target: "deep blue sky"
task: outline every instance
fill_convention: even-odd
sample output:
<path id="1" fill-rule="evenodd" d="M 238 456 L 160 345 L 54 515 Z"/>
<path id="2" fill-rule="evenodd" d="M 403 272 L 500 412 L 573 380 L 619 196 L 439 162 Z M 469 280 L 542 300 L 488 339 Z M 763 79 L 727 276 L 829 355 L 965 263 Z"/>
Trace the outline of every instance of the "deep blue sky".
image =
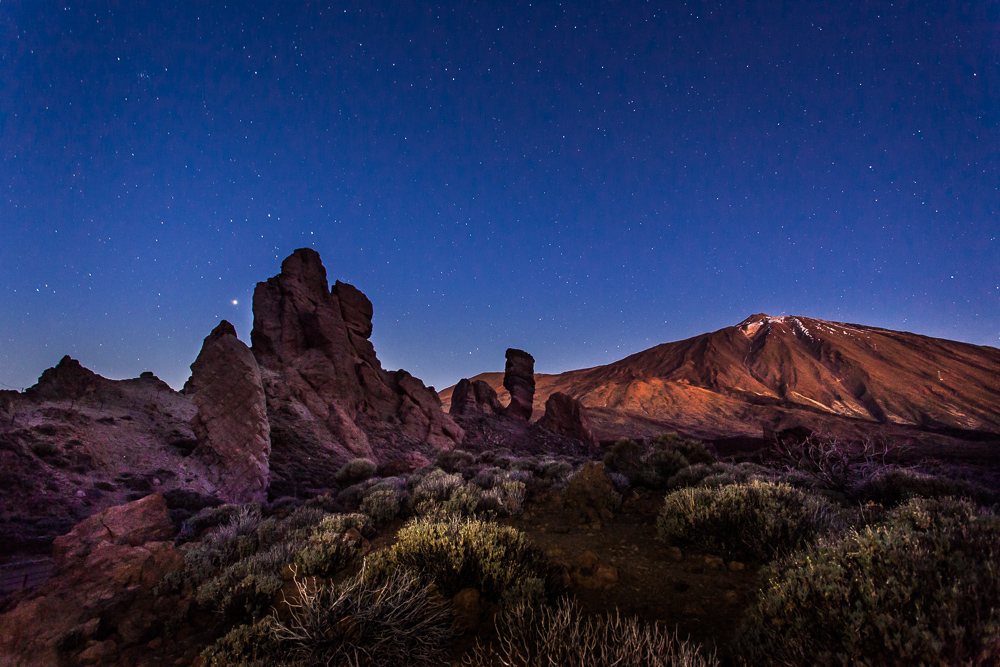
<path id="1" fill-rule="evenodd" d="M 403 367 L 440 388 L 481 370 L 501 370 L 506 347 L 526 348 L 544 373 L 605 363 L 648 347 L 737 323 L 751 313 L 794 314 L 877 325 L 997 347 L 1000 327 L 1000 2 L 579 2 L 463 2 L 428 8 L 421 3 L 177 2 L 0 1 L 0 384 L 22 389 L 67 353 L 106 377 L 133 377 L 149 369 L 178 388 L 207 333 L 224 317 L 249 341 L 252 291 L 298 246 L 319 250 L 331 277 L 356 284 L 376 306 L 373 341 L 385 368 Z"/>

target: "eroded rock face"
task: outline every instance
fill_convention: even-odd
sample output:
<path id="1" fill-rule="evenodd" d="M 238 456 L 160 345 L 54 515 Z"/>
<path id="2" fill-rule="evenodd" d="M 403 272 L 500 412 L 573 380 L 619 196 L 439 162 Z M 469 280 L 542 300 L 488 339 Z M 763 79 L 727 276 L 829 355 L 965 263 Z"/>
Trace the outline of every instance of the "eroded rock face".
<path id="1" fill-rule="evenodd" d="M 155 600 L 150 592 L 165 574 L 182 566 L 183 557 L 170 540 L 174 533 L 163 496 L 155 494 L 125 505 L 111 508 L 88 518 L 55 542 L 56 574 L 49 582 L 0 618 L 0 665 L 43 667 L 104 661 L 123 648 L 143 642 L 156 631 Z"/>
<path id="2" fill-rule="evenodd" d="M 506 415 L 529 420 L 532 414 L 535 385 L 533 370 L 534 358 L 529 354 L 521 350 L 511 348 L 506 351 L 505 356 L 506 360 L 503 386 L 511 394 L 511 400 L 506 410 Z"/>
<path id="3" fill-rule="evenodd" d="M 450 415 L 500 414 L 503 410 L 495 390 L 486 382 L 482 380 L 471 381 L 467 379 L 461 379 L 452 392 Z"/>
<path id="4" fill-rule="evenodd" d="M 544 416 L 538 421 L 539 425 L 555 433 L 576 439 L 589 444 L 597 444 L 597 440 L 591 430 L 582 404 L 575 399 L 565 394 L 557 392 L 551 395 L 546 402 Z"/>
<path id="5" fill-rule="evenodd" d="M 234 327 L 224 319 L 206 338 L 199 356 L 191 366 L 192 375 L 185 387 L 185 393 L 190 394 L 198 412 L 191 424 L 200 444 L 195 453 L 208 460 L 212 467 L 218 489 L 216 495 L 227 502 L 238 503 L 265 500 L 269 476 L 269 461 L 271 446 L 266 400 L 259 366 L 250 348 L 238 339 Z"/>
<path id="6" fill-rule="evenodd" d="M 337 281 L 331 289 L 319 255 L 311 249 L 298 249 L 282 263 L 281 274 L 258 284 L 255 290 L 252 350 L 261 368 L 272 433 L 272 493 L 293 493 L 326 486 L 343 461 L 362 456 L 384 461 L 405 447 L 446 448 L 461 440 L 462 430 L 442 411 L 438 394 L 405 371 L 387 372 L 381 366 L 371 342 L 373 306 L 366 296 L 353 286 Z"/>

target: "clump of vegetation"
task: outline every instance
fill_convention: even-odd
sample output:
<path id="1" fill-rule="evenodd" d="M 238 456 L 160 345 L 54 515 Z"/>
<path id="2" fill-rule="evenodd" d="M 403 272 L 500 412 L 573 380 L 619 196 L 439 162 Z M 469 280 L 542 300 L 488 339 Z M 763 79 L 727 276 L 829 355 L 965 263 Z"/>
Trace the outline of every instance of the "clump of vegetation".
<path id="1" fill-rule="evenodd" d="M 996 501 L 997 495 L 985 487 L 965 480 L 955 479 L 945 476 L 926 473 L 916 469 L 886 466 L 867 478 L 856 488 L 852 490 L 852 497 L 860 501 L 876 502 L 886 506 L 896 506 L 912 498 L 965 497 L 984 504 L 990 504 Z"/>
<path id="2" fill-rule="evenodd" d="M 347 462 L 336 474 L 336 480 L 339 484 L 344 485 L 356 484 L 375 475 L 377 468 L 377 464 L 369 459 L 363 458 L 356 458 Z"/>
<path id="3" fill-rule="evenodd" d="M 984 665 L 1000 663 L 1000 576 L 1000 517 L 967 501 L 951 499 L 914 499 L 891 513 L 887 523 L 864 528 L 837 538 L 826 538 L 812 548 L 770 568 L 764 575 L 765 587 L 760 599 L 754 604 L 738 636 L 737 645 L 746 665 L 876 665 L 890 667 L 916 665 Z"/>
<path id="4" fill-rule="evenodd" d="M 307 575 L 331 576 L 343 570 L 357 558 L 359 554 L 356 544 L 344 535 L 353 528 L 363 535 L 370 534 L 372 530 L 371 521 L 367 515 L 357 513 L 332 515 L 324 518 L 309 537 L 305 545 L 295 556 L 295 563 Z"/>
<path id="5" fill-rule="evenodd" d="M 713 667 L 719 664 L 714 655 L 703 656 L 699 649 L 658 627 L 630 618 L 622 619 L 618 613 L 583 618 L 575 604 L 565 599 L 556 608 L 516 605 L 505 612 L 501 620 L 498 645 L 491 647 L 477 646 L 464 663 L 471 667 L 485 667 L 497 664 L 524 667 L 548 667 L 552 665 L 572 667 Z"/>
<path id="6" fill-rule="evenodd" d="M 383 487 L 374 490 L 365 496 L 361 503 L 360 511 L 370 517 L 376 525 L 386 525 L 397 517 L 401 508 L 401 494 L 397 489 L 390 487 Z"/>
<path id="7" fill-rule="evenodd" d="M 665 488 L 670 479 L 694 463 L 710 464 L 715 462 L 715 458 L 701 442 L 682 439 L 674 433 L 667 433 L 655 438 L 650 445 L 643 445 L 631 439 L 623 439 L 616 442 L 607 452 L 604 459 L 605 466 L 609 471 L 624 475 L 628 478 L 631 484 L 651 488 Z"/>
<path id="8" fill-rule="evenodd" d="M 447 472 L 453 473 L 462 471 L 475 462 L 475 456 L 469 452 L 457 449 L 443 450 L 438 453 L 436 457 L 436 462 L 439 467 Z"/>
<path id="9" fill-rule="evenodd" d="M 794 551 L 822 534 L 843 525 L 836 508 L 825 499 L 785 485 L 755 480 L 750 482 L 719 487 L 705 487 L 681 489 L 668 495 L 656 526 L 659 539 L 673 545 L 690 545 L 707 552 L 744 560 L 765 560 Z"/>
<path id="10" fill-rule="evenodd" d="M 411 503 L 415 508 L 425 501 L 431 501 L 437 503 L 441 503 L 449 499 L 453 491 L 463 486 L 465 482 L 460 474 L 451 474 L 439 469 L 435 469 L 421 479 L 414 488 Z"/>
<path id="11" fill-rule="evenodd" d="M 250 618 L 258 616 L 269 608 L 274 596 L 282 586 L 281 570 L 292 561 L 304 542 L 297 540 L 291 540 L 273 545 L 225 568 L 217 575 L 206 580 L 197 590 L 195 600 L 204 608 L 211 609 L 230 619 Z"/>
<path id="12" fill-rule="evenodd" d="M 505 591 L 543 590 L 551 568 L 543 553 L 528 542 L 524 535 L 511 527 L 475 518 L 462 518 L 453 516 L 445 519 L 421 518 L 412 520 L 401 529 L 394 545 L 371 555 L 366 560 L 366 575 L 373 580 L 384 579 L 397 570 L 410 570 L 425 583 L 435 583 L 445 595 L 452 596 L 464 588 L 476 588 L 488 600 L 495 603 L 503 602 Z"/>
<path id="13" fill-rule="evenodd" d="M 312 587 L 296 578 L 297 595 L 287 601 L 287 613 L 281 618 L 269 617 L 253 625 L 236 628 L 204 652 L 211 667 L 336 665 L 381 667 L 439 664 L 455 634 L 450 607 L 430 586 L 422 584 L 412 572 L 396 571 L 376 583 L 361 572 L 337 587 Z"/>

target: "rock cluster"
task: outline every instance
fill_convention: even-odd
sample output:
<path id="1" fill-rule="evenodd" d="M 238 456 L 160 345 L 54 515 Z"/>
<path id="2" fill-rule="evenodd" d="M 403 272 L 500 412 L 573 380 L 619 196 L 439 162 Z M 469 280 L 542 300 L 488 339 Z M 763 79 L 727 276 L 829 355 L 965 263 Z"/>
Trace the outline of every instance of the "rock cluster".
<path id="1" fill-rule="evenodd" d="M 381 366 L 371 342 L 373 306 L 366 296 L 353 286 L 337 281 L 331 289 L 319 255 L 312 249 L 299 249 L 283 261 L 280 274 L 258 284 L 254 292 L 252 348 L 262 373 L 272 434 L 272 473 L 277 475 L 280 489 L 288 493 L 292 480 L 322 469 L 322 477 L 348 459 L 361 456 L 383 461 L 405 448 L 435 450 L 454 446 L 464 435 L 460 427 L 443 411 L 436 392 L 405 371 L 387 372 Z M 308 469 L 294 466 L 304 458 L 311 460 Z M 320 486 L 320 474 L 306 481 Z"/>
<path id="2" fill-rule="evenodd" d="M 105 662 L 124 648 L 146 641 L 156 630 L 156 622 L 164 611 L 155 607 L 160 602 L 175 604 L 172 600 L 157 601 L 150 593 L 165 573 L 180 568 L 184 558 L 171 542 L 174 532 L 163 495 L 155 494 L 125 505 L 114 507 L 86 519 L 54 543 L 55 576 L 31 597 L 0 618 L 0 664 L 38 667 Z"/>
<path id="3" fill-rule="evenodd" d="M 452 395 L 449 413 L 453 415 L 500 414 L 503 409 L 498 398 L 497 393 L 488 383 L 482 380 L 476 380 L 462 379 L 454 388 Z"/>
<path id="4" fill-rule="evenodd" d="M 510 393 L 511 399 L 506 411 L 509 416 L 530 420 L 533 408 L 535 385 L 533 369 L 534 365 L 534 358 L 528 353 L 518 349 L 509 348 L 505 354 L 506 362 L 503 386 Z"/>
<path id="5" fill-rule="evenodd" d="M 234 327 L 224 319 L 205 339 L 201 352 L 191 367 L 192 373 L 184 392 L 190 395 L 198 411 L 191 425 L 199 443 L 196 453 L 209 461 L 215 474 L 216 494 L 220 499 L 234 503 L 265 500 L 269 478 L 270 434 L 266 401 L 259 366 L 249 347 L 238 339 Z"/>
<path id="6" fill-rule="evenodd" d="M 546 402 L 544 416 L 537 422 L 541 426 L 555 433 L 579 440 L 584 443 L 597 445 L 597 441 L 591 429 L 585 414 L 585 410 L 579 401 L 563 393 L 558 392 L 551 395 Z"/>

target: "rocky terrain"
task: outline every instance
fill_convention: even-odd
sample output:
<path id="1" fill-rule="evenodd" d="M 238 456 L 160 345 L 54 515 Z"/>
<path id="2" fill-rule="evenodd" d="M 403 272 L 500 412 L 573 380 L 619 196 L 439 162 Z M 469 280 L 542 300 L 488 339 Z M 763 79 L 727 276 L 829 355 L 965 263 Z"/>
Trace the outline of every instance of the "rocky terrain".
<path id="1" fill-rule="evenodd" d="M 560 392 L 581 402 L 598 437 L 606 441 L 627 435 L 646 438 L 669 429 L 707 440 L 757 441 L 755 446 L 765 445 L 776 431 L 798 428 L 850 437 L 877 434 L 931 446 L 961 448 L 977 442 L 1000 442 L 1000 375 L 1000 350 L 913 334 L 802 317 L 773 317 L 758 313 L 736 325 L 690 339 L 659 345 L 608 365 L 556 374 L 535 376 L 534 413 L 540 416 L 549 397 Z M 470 379 L 496 389 L 501 404 L 510 400 L 500 373 L 483 373 Z M 439 392 L 445 409 L 451 408 L 454 387 Z"/>
<path id="2" fill-rule="evenodd" d="M 901 559 L 900 584 L 929 590 L 921 572 L 971 573 L 965 597 L 987 607 L 1000 591 L 988 576 L 1000 561 L 994 513 L 1000 494 L 1000 350 L 867 327 L 795 317 L 752 316 L 736 326 L 642 352 L 610 365 L 553 375 L 536 374 L 530 353 L 508 348 L 504 373 L 483 373 L 438 393 L 405 371 L 384 370 L 371 343 L 373 305 L 356 287 L 329 279 L 317 253 L 300 248 L 255 290 L 250 346 L 224 321 L 207 335 L 183 390 L 176 392 L 149 372 L 129 381 L 104 379 L 67 356 L 24 392 L 0 392 L 0 567 L 0 639 L 0 667 L 84 665 L 228 665 L 401 664 L 363 643 L 386 630 L 413 656 L 434 643 L 432 664 L 499 665 L 523 609 L 560 608 L 570 651 L 642 640 L 645 651 L 678 650 L 667 666 L 768 664 L 771 636 L 755 636 L 746 619 L 767 622 L 762 600 L 778 591 L 765 566 L 822 538 L 825 557 L 862 535 L 901 535 L 906 547 L 865 561 Z M 987 647 L 994 610 L 954 603 L 940 622 L 949 636 L 928 644 L 978 666 L 1000 657 Z M 340 590 L 321 628 L 307 632 L 294 622 L 328 590 Z M 877 618 L 881 627 L 906 629 L 933 611 L 906 617 L 905 600 Z M 837 608 L 818 604 L 796 614 L 835 633 Z M 610 633 L 595 644 L 567 614 L 582 615 Z M 402 604 L 370 627 L 365 605 Z M 600 615 L 618 611 L 637 620 L 629 631 Z M 929 524 L 943 528 L 929 548 L 920 541 Z M 689 645 L 657 633 L 664 627 L 696 642 Z M 342 650 L 353 646 L 368 658 L 352 662 Z M 407 589 L 384 598 L 374 585 Z M 859 655 L 837 644 L 837 661 Z M 780 647 L 800 656 L 806 643 Z M 585 656 L 581 664 L 618 664 Z"/>

